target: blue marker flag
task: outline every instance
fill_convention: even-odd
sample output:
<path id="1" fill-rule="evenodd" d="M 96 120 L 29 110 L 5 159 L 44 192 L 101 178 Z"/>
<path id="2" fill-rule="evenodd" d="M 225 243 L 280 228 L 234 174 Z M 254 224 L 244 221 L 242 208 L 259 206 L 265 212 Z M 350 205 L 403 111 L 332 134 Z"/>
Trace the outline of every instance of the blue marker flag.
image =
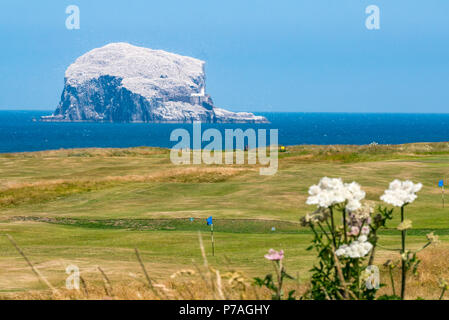
<path id="1" fill-rule="evenodd" d="M 438 182 L 438 186 L 441 187 L 445 186 L 444 185 L 444 181 L 442 180 L 441 180 Z"/>
<path id="2" fill-rule="evenodd" d="M 210 217 L 209 217 L 206 219 L 207 225 L 212 225 L 213 224 L 212 217 L 211 215 Z"/>

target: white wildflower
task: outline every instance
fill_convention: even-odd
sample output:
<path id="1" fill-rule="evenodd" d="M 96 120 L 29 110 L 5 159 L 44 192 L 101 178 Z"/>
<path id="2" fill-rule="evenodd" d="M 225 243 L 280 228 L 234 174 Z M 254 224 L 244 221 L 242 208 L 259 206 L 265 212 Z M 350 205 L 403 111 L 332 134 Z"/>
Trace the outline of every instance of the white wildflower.
<path id="1" fill-rule="evenodd" d="M 342 256 L 348 258 L 361 258 L 366 256 L 371 250 L 373 246 L 370 242 L 368 242 L 367 238 L 364 234 L 358 238 L 358 240 L 352 242 L 349 246 L 347 245 L 343 245 L 338 248 L 335 252 L 337 256 Z"/>
<path id="2" fill-rule="evenodd" d="M 341 256 L 345 254 L 346 253 L 347 245 L 343 245 L 339 247 L 340 248 L 335 251 L 337 252 L 335 252 L 337 256 Z"/>
<path id="3" fill-rule="evenodd" d="M 327 208 L 333 205 L 346 202 L 346 206 L 349 211 L 354 211 L 360 209 L 361 205 L 360 201 L 365 197 L 365 192 L 361 190 L 360 185 L 355 182 L 345 184 L 340 178 L 333 178 L 323 177 L 317 185 L 312 185 L 309 189 L 309 196 L 306 203 L 310 205 L 316 205 L 319 207 Z"/>
<path id="4" fill-rule="evenodd" d="M 327 208 L 331 206 L 345 201 L 342 191 L 344 187 L 344 185 L 341 179 L 324 177 L 320 181 L 318 185 L 312 185 L 309 189 L 309 196 L 306 203 L 310 205 L 316 205 L 319 207 Z"/>
<path id="5" fill-rule="evenodd" d="M 419 183 L 415 184 L 411 181 L 407 180 L 408 181 L 401 181 L 396 179 L 390 183 L 389 187 L 380 198 L 383 201 L 394 206 L 401 207 L 405 205 L 413 202 L 417 197 L 416 193 L 421 190 L 423 184 Z"/>
<path id="6" fill-rule="evenodd" d="M 346 204 L 346 209 L 349 211 L 354 211 L 360 208 L 361 207 L 361 203 L 358 201 L 348 201 L 347 206 Z"/>
<path id="7" fill-rule="evenodd" d="M 359 184 L 355 182 L 353 182 L 348 184 L 348 183 L 344 184 L 344 187 L 345 197 L 347 201 L 346 209 L 349 211 L 355 211 L 361 208 L 362 206 L 360 202 L 361 200 L 365 198 L 366 193 L 362 190 Z"/>

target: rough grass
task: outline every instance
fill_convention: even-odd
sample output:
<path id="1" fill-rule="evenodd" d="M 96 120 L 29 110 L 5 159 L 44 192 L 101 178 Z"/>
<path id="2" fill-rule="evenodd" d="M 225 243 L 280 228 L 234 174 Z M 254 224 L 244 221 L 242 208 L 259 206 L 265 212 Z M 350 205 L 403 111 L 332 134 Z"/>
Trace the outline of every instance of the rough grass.
<path id="1" fill-rule="evenodd" d="M 195 300 L 232 299 L 262 299 L 271 300 L 271 294 L 267 289 L 255 286 L 253 278 L 240 270 L 236 270 L 230 261 L 226 259 L 219 267 L 213 265 L 205 268 L 202 262 L 177 270 L 163 280 L 157 280 L 153 278 L 150 286 L 145 277 L 142 267 L 135 266 L 135 269 L 124 276 L 116 277 L 111 269 L 105 269 L 106 279 L 96 268 L 90 268 L 89 272 L 83 272 L 79 290 L 69 290 L 63 287 L 59 287 L 57 292 L 47 289 L 33 289 L 27 291 L 0 293 L 0 299 L 27 299 L 38 300 L 61 299 L 75 299 L 80 300 L 91 299 L 150 300 L 169 299 L 191 299 Z M 449 248 L 445 246 L 432 248 L 420 254 L 421 266 L 416 276 L 409 275 L 407 286 L 407 299 L 423 298 L 428 299 L 439 299 L 441 294 L 439 287 L 439 279 L 447 279 L 447 271 L 449 267 Z M 308 283 L 304 281 L 288 280 L 284 288 L 285 292 L 295 289 L 297 298 L 308 290 Z M 380 289 L 379 294 L 393 294 L 389 275 L 385 267 L 380 266 L 381 282 L 386 285 Z M 400 288 L 400 273 L 397 267 L 393 273 L 396 290 Z M 390 258 L 394 259 L 396 257 L 384 253 L 381 259 Z M 446 294 L 442 300 L 449 299 Z M 143 268 L 147 269 L 144 263 Z"/>
<path id="2" fill-rule="evenodd" d="M 406 299 L 420 299 L 418 298 L 437 300 L 440 296 L 442 291 L 439 287 L 439 283 L 440 279 L 444 279 L 449 282 L 449 248 L 445 245 L 442 245 L 433 247 L 419 253 L 418 256 L 421 261 L 418 274 L 416 275 L 410 274 L 407 282 Z M 381 267 L 381 278 L 387 286 L 381 289 L 379 293 L 382 294 L 393 294 L 390 278 L 388 273 L 386 267 Z M 400 267 L 396 267 L 393 271 L 394 283 L 395 281 L 396 295 L 400 290 L 401 277 L 400 274 Z M 391 259 L 395 259 L 395 263 L 399 266 L 399 259 L 393 255 L 391 255 Z M 446 294 L 443 296 L 444 300 L 449 300 L 449 295 Z"/>
<path id="3" fill-rule="evenodd" d="M 3 183 L 3 189 L 0 194 L 0 207 L 16 206 L 24 203 L 28 204 L 39 203 L 64 197 L 75 194 L 91 192 L 96 190 L 105 189 L 127 183 L 144 182 L 160 182 L 183 183 L 215 183 L 225 181 L 231 177 L 241 174 L 249 170 L 248 169 L 238 168 L 217 168 L 191 167 L 189 168 L 180 168 L 159 172 L 153 174 L 139 175 L 108 176 L 90 180 L 86 178 L 78 180 L 73 179 L 67 180 L 58 179 L 54 180 L 31 182 L 26 182 L 8 181 Z"/>

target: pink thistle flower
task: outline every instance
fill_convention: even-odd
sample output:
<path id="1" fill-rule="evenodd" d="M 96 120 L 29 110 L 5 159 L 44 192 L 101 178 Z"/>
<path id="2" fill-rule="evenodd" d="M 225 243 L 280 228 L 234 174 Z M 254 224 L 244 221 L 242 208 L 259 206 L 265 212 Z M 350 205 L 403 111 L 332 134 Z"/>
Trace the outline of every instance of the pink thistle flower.
<path id="1" fill-rule="evenodd" d="M 348 233 L 349 236 L 356 236 L 358 235 L 360 231 L 359 227 L 355 226 L 354 227 L 353 225 Z"/>
<path id="2" fill-rule="evenodd" d="M 265 258 L 272 261 L 279 261 L 283 259 L 284 257 L 284 252 L 285 251 L 281 250 L 279 252 L 273 249 L 270 249 L 268 253 L 269 254 L 264 255 Z"/>
<path id="3" fill-rule="evenodd" d="M 368 235 L 370 233 L 370 229 L 369 226 L 363 226 L 361 230 L 361 234 L 364 235 Z"/>

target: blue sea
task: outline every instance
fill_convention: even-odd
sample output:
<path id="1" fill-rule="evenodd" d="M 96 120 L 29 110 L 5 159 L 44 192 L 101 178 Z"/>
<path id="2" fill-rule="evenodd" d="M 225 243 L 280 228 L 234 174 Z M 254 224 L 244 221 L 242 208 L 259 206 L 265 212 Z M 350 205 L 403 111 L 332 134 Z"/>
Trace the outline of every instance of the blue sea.
<path id="1" fill-rule="evenodd" d="M 449 141 L 449 114 L 362 114 L 340 113 L 256 113 L 268 118 L 271 124 L 202 124 L 203 130 L 210 128 L 216 128 L 220 130 L 240 128 L 244 131 L 248 128 L 259 129 L 278 129 L 279 135 L 279 144 L 286 145 L 309 144 L 350 144 L 361 145 L 376 142 L 380 144 L 396 144 L 416 142 L 434 142 Z M 43 115 L 50 115 L 51 111 L 0 111 L 0 153 L 32 151 L 66 148 L 109 147 L 126 147 L 145 146 L 172 147 L 176 142 L 170 142 L 170 133 L 177 128 L 184 128 L 192 132 L 192 124 L 135 124 L 113 123 L 57 123 L 33 121 Z"/>

